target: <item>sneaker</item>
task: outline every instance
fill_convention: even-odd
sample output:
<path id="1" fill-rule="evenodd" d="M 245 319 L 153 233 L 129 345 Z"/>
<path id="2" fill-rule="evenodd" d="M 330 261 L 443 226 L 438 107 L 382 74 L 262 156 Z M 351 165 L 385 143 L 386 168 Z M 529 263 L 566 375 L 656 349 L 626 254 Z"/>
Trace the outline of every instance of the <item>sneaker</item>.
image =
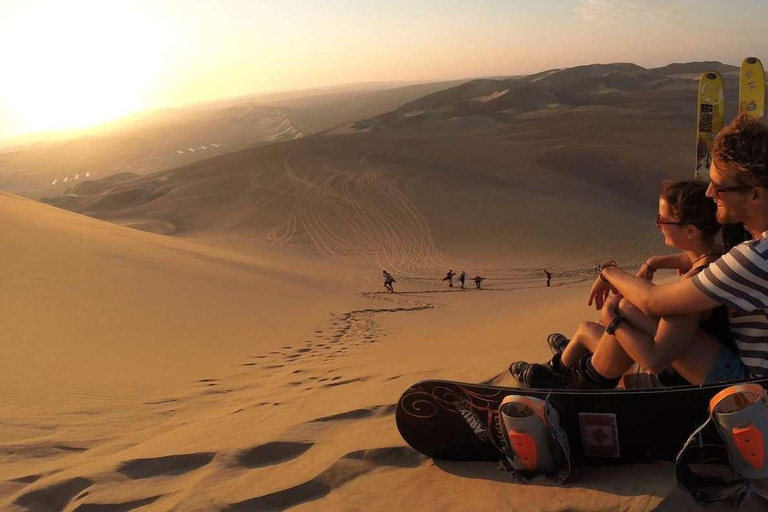
<path id="1" fill-rule="evenodd" d="M 522 373 L 527 367 L 530 363 L 523 361 L 516 361 L 511 363 L 509 367 L 509 371 L 513 378 L 519 383 L 521 383 L 521 377 Z"/>
<path id="2" fill-rule="evenodd" d="M 522 361 L 516 361 L 511 364 L 509 368 L 510 373 L 521 386 L 528 388 L 537 388 L 558 389 L 566 387 L 566 376 L 556 371 L 549 365 L 544 365 L 536 363 L 530 363 Z"/>
<path id="3" fill-rule="evenodd" d="M 553 354 L 561 353 L 564 351 L 570 340 L 567 337 L 560 333 L 551 333 L 547 338 L 547 343 Z"/>

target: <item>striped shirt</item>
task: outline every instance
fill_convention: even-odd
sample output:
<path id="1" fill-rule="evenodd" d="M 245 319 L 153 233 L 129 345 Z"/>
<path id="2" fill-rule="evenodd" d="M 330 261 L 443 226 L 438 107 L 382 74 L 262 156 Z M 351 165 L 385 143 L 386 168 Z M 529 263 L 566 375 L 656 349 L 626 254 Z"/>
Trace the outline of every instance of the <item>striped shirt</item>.
<path id="1" fill-rule="evenodd" d="M 761 239 L 748 241 L 738 245 L 691 279 L 699 290 L 730 309 L 730 325 L 741 360 L 753 376 L 768 376 L 768 240 L 765 231 Z"/>

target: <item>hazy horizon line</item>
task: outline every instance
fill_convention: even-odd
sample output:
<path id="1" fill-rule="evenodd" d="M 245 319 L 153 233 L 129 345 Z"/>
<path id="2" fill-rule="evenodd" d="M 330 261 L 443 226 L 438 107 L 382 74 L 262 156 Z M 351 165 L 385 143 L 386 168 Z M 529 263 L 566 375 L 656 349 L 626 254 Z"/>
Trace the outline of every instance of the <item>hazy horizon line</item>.
<path id="1" fill-rule="evenodd" d="M 621 64 L 632 64 L 648 69 L 660 68 L 676 64 L 689 64 L 711 62 L 735 67 L 739 65 L 719 61 L 696 60 L 683 62 L 672 62 L 658 66 L 646 67 L 629 61 L 597 62 L 544 69 L 528 73 L 477 75 L 454 77 L 444 77 L 415 80 L 367 80 L 326 84 L 308 87 L 281 89 L 204 99 L 198 101 L 174 103 L 142 109 L 123 116 L 87 127 L 57 130 L 30 131 L 0 138 L 0 152 L 11 146 L 20 146 L 38 143 L 52 142 L 58 139 L 74 138 L 90 135 L 95 131 L 119 127 L 113 126 L 141 117 L 159 113 L 163 111 L 197 107 L 219 103 L 264 99 L 273 96 L 318 92 L 320 94 L 339 94 L 345 92 L 355 92 L 354 89 L 349 91 L 337 90 L 359 86 L 381 86 L 382 89 L 404 87 L 423 84 L 484 79 L 497 79 L 523 77 L 553 70 L 562 70 L 586 66 Z M 372 87 L 369 91 L 376 91 L 377 87 Z M 358 92 L 366 91 L 361 88 Z"/>

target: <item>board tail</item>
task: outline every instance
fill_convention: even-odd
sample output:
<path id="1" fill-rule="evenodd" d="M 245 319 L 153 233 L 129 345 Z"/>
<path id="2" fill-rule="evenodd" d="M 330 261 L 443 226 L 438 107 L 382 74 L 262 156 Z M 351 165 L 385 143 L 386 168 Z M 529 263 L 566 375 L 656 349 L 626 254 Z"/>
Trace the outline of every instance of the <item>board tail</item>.
<path id="1" fill-rule="evenodd" d="M 702 179 L 708 175 L 711 158 L 711 152 L 715 135 L 722 129 L 723 125 L 725 103 L 724 98 L 724 83 L 721 75 L 715 71 L 706 71 L 700 76 L 698 91 L 697 140 L 696 152 L 695 179 Z"/>
<path id="2" fill-rule="evenodd" d="M 739 114 L 745 114 L 757 119 L 762 119 L 765 111 L 765 74 L 763 66 L 760 60 L 754 57 L 748 57 L 743 60 L 740 70 Z"/>

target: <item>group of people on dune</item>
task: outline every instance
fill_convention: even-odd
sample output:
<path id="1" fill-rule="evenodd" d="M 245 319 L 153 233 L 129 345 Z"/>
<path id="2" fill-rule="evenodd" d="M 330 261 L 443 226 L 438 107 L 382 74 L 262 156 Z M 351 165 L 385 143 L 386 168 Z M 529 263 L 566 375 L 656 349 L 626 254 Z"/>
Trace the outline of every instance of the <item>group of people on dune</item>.
<path id="1" fill-rule="evenodd" d="M 453 288 L 453 277 L 457 274 L 450 269 L 449 270 L 446 275 L 441 281 L 447 281 L 449 287 Z M 473 279 L 476 285 L 476 289 L 481 289 L 482 282 L 486 278 L 476 275 Z M 464 290 L 466 278 L 466 272 L 462 271 L 458 279 L 460 283 L 460 288 Z"/>
<path id="2" fill-rule="evenodd" d="M 737 381 L 768 375 L 768 129 L 762 122 L 741 115 L 715 137 L 708 183 L 698 181 L 666 182 L 662 185 L 656 222 L 666 245 L 679 249 L 679 254 L 649 257 L 634 275 L 622 270 L 613 260 L 602 264 L 589 296 L 589 305 L 595 304 L 600 319 L 581 323 L 570 338 L 558 333 L 550 335 L 547 341 L 555 356 L 545 364 L 516 361 L 508 368 L 514 378 L 524 387 L 590 389 L 647 386 L 655 387 L 686 383 L 697 384 Z M 669 284 L 653 284 L 654 273 L 661 268 L 677 270 L 680 278 Z"/>
<path id="3" fill-rule="evenodd" d="M 392 276 L 392 275 L 385 270 L 383 270 L 384 286 L 390 293 L 394 292 L 393 284 L 397 282 Z M 453 277 L 457 274 L 450 269 L 442 281 L 447 281 L 449 287 L 453 288 Z M 477 275 L 473 278 L 477 289 L 481 289 L 482 281 L 487 278 Z M 466 278 L 466 272 L 462 271 L 458 279 L 460 283 L 460 287 L 464 290 Z"/>

